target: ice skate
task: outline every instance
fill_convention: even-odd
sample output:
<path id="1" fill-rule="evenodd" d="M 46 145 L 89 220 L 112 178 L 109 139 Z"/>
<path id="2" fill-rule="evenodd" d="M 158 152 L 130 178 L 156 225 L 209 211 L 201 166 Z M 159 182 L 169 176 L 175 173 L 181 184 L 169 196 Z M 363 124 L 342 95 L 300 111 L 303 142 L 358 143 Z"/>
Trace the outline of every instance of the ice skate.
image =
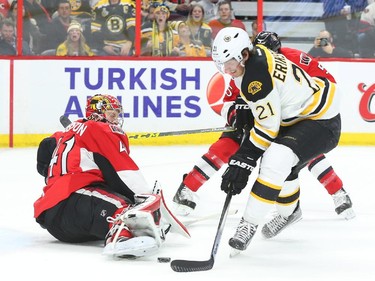
<path id="1" fill-rule="evenodd" d="M 173 198 L 173 201 L 175 205 L 175 210 L 176 214 L 180 215 L 185 216 L 189 215 L 195 208 L 196 207 L 196 203 L 194 202 L 194 198 L 193 191 L 192 191 L 182 183 L 181 184 Z"/>
<path id="2" fill-rule="evenodd" d="M 349 220 L 355 217 L 356 216 L 352 208 L 352 203 L 350 198 L 348 194 L 344 189 L 345 188 L 342 188 L 339 190 L 334 194 L 332 196 L 334 202 L 335 208 L 336 213 L 347 220 Z"/>
<path id="3" fill-rule="evenodd" d="M 298 203 L 293 213 L 288 217 L 284 217 L 279 214 L 278 214 L 271 220 L 263 226 L 262 231 L 263 236 L 268 239 L 274 237 L 280 233 L 282 231 L 291 225 L 297 222 L 302 219 L 302 214 L 298 201 Z"/>
<path id="4" fill-rule="evenodd" d="M 236 232 L 233 237 L 229 239 L 229 245 L 232 247 L 230 256 L 232 257 L 236 255 L 241 251 L 243 251 L 247 248 L 255 234 L 258 226 L 254 224 L 248 222 L 243 219 L 245 218 L 241 218 L 241 220 L 236 230 Z"/>

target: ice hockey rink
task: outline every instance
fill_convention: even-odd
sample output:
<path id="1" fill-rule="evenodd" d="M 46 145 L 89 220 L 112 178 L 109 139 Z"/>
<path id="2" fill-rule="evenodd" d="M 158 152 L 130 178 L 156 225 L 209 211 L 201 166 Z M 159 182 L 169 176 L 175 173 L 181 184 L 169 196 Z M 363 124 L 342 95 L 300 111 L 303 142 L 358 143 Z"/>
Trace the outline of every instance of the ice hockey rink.
<path id="1" fill-rule="evenodd" d="M 353 220 L 347 221 L 336 215 L 332 199 L 321 185 L 309 173 L 306 169 L 301 172 L 301 203 L 303 219 L 271 240 L 262 238 L 259 230 L 246 251 L 230 259 L 228 239 L 233 235 L 244 208 L 251 184 L 241 194 L 232 198 L 230 210 L 239 210 L 237 214 L 228 216 L 213 270 L 190 273 L 178 273 L 173 271 L 168 263 L 157 263 L 157 256 L 168 257 L 172 259 L 205 260 L 209 259 L 218 224 L 219 217 L 201 221 L 189 226 L 192 239 L 187 239 L 174 233 L 169 233 L 158 254 L 137 260 L 113 260 L 102 256 L 102 243 L 93 243 L 74 245 L 58 242 L 36 223 L 33 218 L 33 202 L 40 196 L 45 180 L 36 172 L 36 148 L 0 148 L 0 185 L 1 189 L 0 204 L 0 280 L 147 280 L 202 280 L 207 277 L 211 280 L 257 280 L 261 281 L 272 280 L 284 281 L 301 280 L 354 280 L 369 281 L 375 279 L 375 172 L 374 168 L 375 154 L 375 147 L 340 146 L 326 156 L 344 182 L 344 186 L 350 194 L 356 216 Z M 143 171 L 150 185 L 157 179 L 161 185 L 168 205 L 172 208 L 171 200 L 185 172 L 189 171 L 209 145 L 197 146 L 131 146 L 131 154 Z M 198 205 L 195 212 L 189 219 L 220 213 L 225 199 L 225 194 L 220 189 L 222 169 L 198 192 L 199 198 Z M 254 181 L 255 171 L 248 182 Z"/>

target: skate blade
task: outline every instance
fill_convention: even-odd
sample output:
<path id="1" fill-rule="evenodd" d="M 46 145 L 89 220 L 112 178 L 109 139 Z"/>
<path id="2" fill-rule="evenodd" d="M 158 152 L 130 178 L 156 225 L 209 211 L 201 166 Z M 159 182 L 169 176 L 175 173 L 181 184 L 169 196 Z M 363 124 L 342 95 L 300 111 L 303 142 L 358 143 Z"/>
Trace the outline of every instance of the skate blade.
<path id="1" fill-rule="evenodd" d="M 356 215 L 353 210 L 352 208 L 349 208 L 347 209 L 340 214 L 340 216 L 346 219 L 346 220 L 350 220 L 356 217 Z"/>
<path id="2" fill-rule="evenodd" d="M 242 251 L 234 248 L 231 248 L 229 257 L 232 258 L 240 254 L 241 252 Z"/>

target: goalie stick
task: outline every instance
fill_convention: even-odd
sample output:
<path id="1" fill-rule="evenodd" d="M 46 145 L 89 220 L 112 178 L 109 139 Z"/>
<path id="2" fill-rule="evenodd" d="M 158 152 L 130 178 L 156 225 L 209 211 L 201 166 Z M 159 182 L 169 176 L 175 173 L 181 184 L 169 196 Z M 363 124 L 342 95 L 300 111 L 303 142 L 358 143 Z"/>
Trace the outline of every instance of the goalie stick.
<path id="1" fill-rule="evenodd" d="M 60 121 L 61 125 L 65 128 L 69 125 L 71 124 L 71 122 L 69 118 L 67 116 L 63 115 L 61 116 L 60 117 Z"/>
<path id="2" fill-rule="evenodd" d="M 216 213 L 214 213 L 207 215 L 199 217 L 187 219 L 185 220 L 181 220 L 182 223 L 186 226 L 194 225 L 194 224 L 202 222 L 213 219 L 219 219 L 221 215 L 220 211 Z M 228 216 L 232 216 L 237 214 L 238 213 L 238 209 L 232 209 L 228 211 Z"/>
<path id="3" fill-rule="evenodd" d="M 230 202 L 233 195 L 229 192 L 226 197 L 226 198 L 221 215 L 215 238 L 211 252 L 210 259 L 202 261 L 184 260 L 173 260 L 170 264 L 172 269 L 177 272 L 189 272 L 204 271 L 212 269 L 214 265 L 215 259 L 218 249 L 223 231 L 225 223 L 228 213 Z"/>
<path id="4" fill-rule="evenodd" d="M 225 127 L 220 127 L 212 128 L 200 129 L 184 130 L 178 131 L 158 132 L 142 133 L 132 134 L 128 134 L 128 138 L 131 139 L 144 139 L 157 137 L 172 136 L 191 134 L 205 133 L 212 132 L 227 132 L 234 131 L 235 129 L 229 126 Z M 60 118 L 60 122 L 64 128 L 65 128 L 72 123 L 71 122 L 67 116 L 63 115 Z"/>

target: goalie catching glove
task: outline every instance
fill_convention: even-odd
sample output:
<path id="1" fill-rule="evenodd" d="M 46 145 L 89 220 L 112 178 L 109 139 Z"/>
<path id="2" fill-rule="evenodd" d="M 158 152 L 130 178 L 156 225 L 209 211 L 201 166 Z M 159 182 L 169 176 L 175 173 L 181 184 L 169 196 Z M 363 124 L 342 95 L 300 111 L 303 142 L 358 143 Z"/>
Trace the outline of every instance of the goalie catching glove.
<path id="1" fill-rule="evenodd" d="M 239 153 L 235 153 L 230 159 L 228 165 L 229 165 L 225 172 L 223 173 L 222 178 L 221 189 L 226 193 L 231 192 L 233 195 L 240 194 L 242 190 L 246 187 L 249 177 L 251 173 L 256 166 L 256 160 L 255 160 L 249 156 Z"/>

